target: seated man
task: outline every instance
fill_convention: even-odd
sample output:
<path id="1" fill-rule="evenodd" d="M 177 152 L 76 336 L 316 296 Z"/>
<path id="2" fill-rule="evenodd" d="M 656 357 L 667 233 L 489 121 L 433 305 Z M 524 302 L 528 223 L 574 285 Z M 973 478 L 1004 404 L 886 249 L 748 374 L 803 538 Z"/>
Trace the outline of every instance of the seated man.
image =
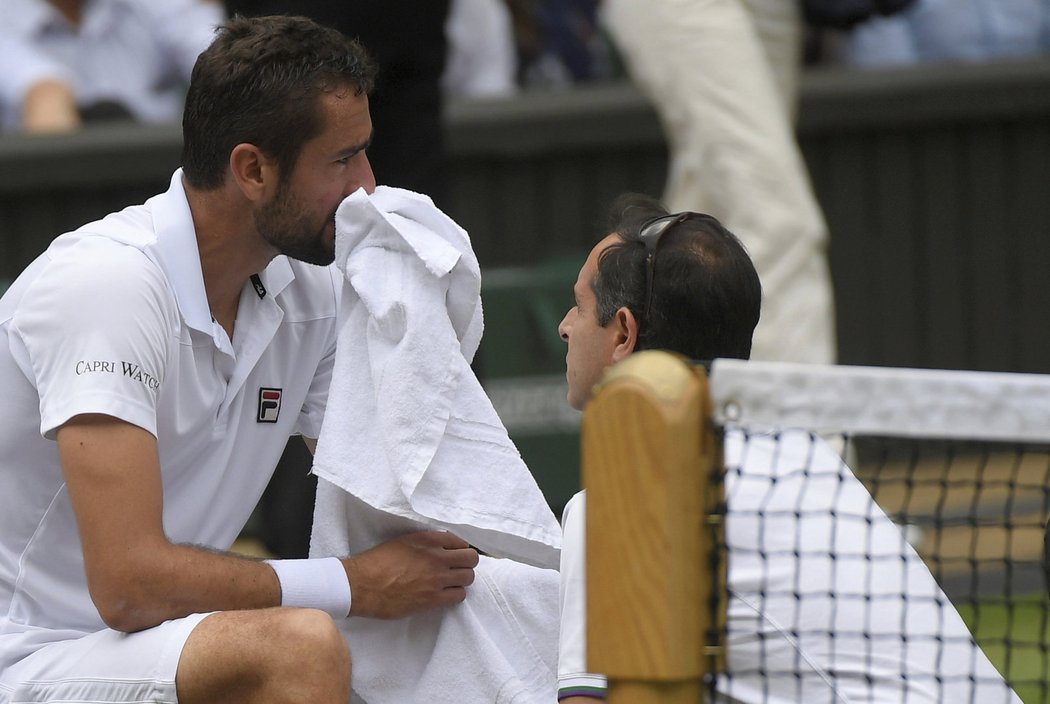
<path id="1" fill-rule="evenodd" d="M 366 152 L 374 133 L 367 100 L 378 69 L 358 43 L 302 18 L 232 18 L 198 59 L 185 101 L 183 163 L 165 193 L 56 238 L 0 298 L 0 419 L 0 702 L 299 702 L 346 704 L 351 682 L 351 657 L 338 626 L 348 617 L 398 618 L 461 603 L 473 578 L 479 555 L 465 541 L 446 531 L 419 531 L 399 536 L 355 555 L 261 562 L 226 552 L 246 524 L 290 435 L 319 436 L 334 367 L 340 287 L 334 276 L 336 209 L 349 194 L 377 188 Z"/>
<path id="2" fill-rule="evenodd" d="M 804 431 L 787 431 L 774 435 L 728 428 L 725 437 L 726 540 L 728 557 L 727 669 L 717 677 L 717 690 L 732 701 L 758 702 L 903 701 L 1019 701 L 974 642 L 968 630 L 919 557 L 840 458 L 826 443 Z M 696 360 L 749 357 L 752 333 L 760 315 L 760 281 L 742 244 L 713 217 L 689 212 L 670 215 L 653 199 L 629 194 L 613 204 L 609 232 L 591 251 L 574 286 L 575 304 L 558 327 L 567 344 L 568 403 L 582 410 L 605 369 L 640 349 L 669 349 Z M 559 700 L 580 703 L 605 696 L 605 678 L 586 671 L 585 495 L 580 491 L 565 508 L 562 562 L 562 624 L 559 670 Z"/>

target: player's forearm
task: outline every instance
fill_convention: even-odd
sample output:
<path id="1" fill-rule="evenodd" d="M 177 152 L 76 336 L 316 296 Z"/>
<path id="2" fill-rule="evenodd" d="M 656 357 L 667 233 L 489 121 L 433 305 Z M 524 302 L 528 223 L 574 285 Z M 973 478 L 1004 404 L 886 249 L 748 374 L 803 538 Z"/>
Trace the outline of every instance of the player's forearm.
<path id="1" fill-rule="evenodd" d="M 275 607 L 281 604 L 280 586 L 272 568 L 263 562 L 226 553 L 215 552 L 202 548 L 168 543 L 160 546 L 140 546 L 138 555 L 130 554 L 119 564 L 110 563 L 96 570 L 88 569 L 91 596 L 104 622 L 113 629 L 128 632 L 146 629 L 171 619 L 202 612 Z"/>
<path id="2" fill-rule="evenodd" d="M 358 555 L 328 564 L 339 574 L 334 579 L 328 568 L 313 572 L 322 560 L 310 560 L 306 572 L 294 568 L 279 579 L 273 567 L 263 562 L 189 546 L 175 545 L 158 538 L 125 539 L 122 550 L 105 549 L 88 550 L 86 564 L 92 597 L 106 624 L 118 631 L 138 631 L 191 613 L 281 606 L 285 578 L 297 582 L 296 597 L 290 605 L 319 607 L 335 615 L 341 602 L 344 616 L 351 607 L 354 615 L 381 618 L 399 618 L 430 609 L 453 605 L 464 599 L 479 560 L 477 552 L 458 537 L 442 531 L 423 531 L 400 536 Z M 353 587 L 352 601 L 347 584 Z"/>

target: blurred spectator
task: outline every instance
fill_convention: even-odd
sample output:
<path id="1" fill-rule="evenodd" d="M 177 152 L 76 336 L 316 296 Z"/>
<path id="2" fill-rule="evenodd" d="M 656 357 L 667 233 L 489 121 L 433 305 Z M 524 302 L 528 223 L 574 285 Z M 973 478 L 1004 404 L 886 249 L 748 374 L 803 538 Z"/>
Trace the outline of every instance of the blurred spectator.
<path id="1" fill-rule="evenodd" d="M 0 5 L 0 124 L 5 131 L 43 132 L 68 131 L 93 120 L 120 118 L 149 122 L 176 122 L 180 117 L 184 91 L 197 56 L 211 41 L 215 26 L 223 19 L 221 5 L 205 0 L 4 0 Z"/>
<path id="2" fill-rule="evenodd" d="M 552 88 L 567 87 L 577 83 L 608 78 L 616 74 L 616 66 L 609 43 L 598 20 L 599 0 L 506 0 L 514 20 L 515 40 L 518 52 L 518 84 L 527 87 Z"/>
<path id="3" fill-rule="evenodd" d="M 474 99 L 506 97 L 514 93 L 517 86 L 517 59 L 511 14 L 504 0 L 452 0 L 449 16 L 445 27 L 448 44 L 448 57 L 442 80 L 444 96 Z"/>
<path id="4" fill-rule="evenodd" d="M 1025 57 L 1043 53 L 1050 49 L 1050 0 L 917 0 L 909 8 L 890 17 L 875 17 L 858 25 L 841 37 L 832 59 L 852 67 L 875 68 L 937 62 L 980 61 Z"/>
<path id="5" fill-rule="evenodd" d="M 662 121 L 670 149 L 670 169 L 664 199 L 669 211 L 706 211 L 723 221 L 745 243 L 760 275 L 764 293 L 761 319 L 754 337 L 753 358 L 816 363 L 833 363 L 837 351 L 832 288 L 826 254 L 827 230 L 793 131 L 801 64 L 802 10 L 798 1 L 779 0 L 603 0 L 603 18 L 635 82 L 652 101 Z"/>

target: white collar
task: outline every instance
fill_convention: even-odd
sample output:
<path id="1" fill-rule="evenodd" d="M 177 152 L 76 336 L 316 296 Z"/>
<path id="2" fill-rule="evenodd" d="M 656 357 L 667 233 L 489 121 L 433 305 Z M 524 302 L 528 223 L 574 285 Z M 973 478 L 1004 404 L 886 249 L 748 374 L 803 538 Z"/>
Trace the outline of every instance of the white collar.
<path id="1" fill-rule="evenodd" d="M 199 251 L 191 212 L 183 184 L 183 170 L 178 168 L 172 176 L 168 191 L 150 200 L 157 239 L 158 258 L 174 289 L 180 313 L 188 326 L 210 335 L 215 335 L 217 326 L 213 320 L 204 284 Z M 259 276 L 268 297 L 272 300 L 294 280 L 295 276 L 289 261 L 283 255 L 274 258 Z M 253 286 L 249 280 L 246 285 Z"/>

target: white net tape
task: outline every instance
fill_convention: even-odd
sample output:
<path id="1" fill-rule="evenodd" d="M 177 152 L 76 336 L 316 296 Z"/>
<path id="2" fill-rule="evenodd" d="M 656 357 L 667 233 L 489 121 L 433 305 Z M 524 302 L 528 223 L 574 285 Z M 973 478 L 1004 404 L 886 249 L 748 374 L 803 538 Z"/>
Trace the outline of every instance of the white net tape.
<path id="1" fill-rule="evenodd" d="M 1025 442 L 1050 442 L 1050 375 L 999 373 L 850 366 L 834 366 L 717 360 L 712 367 L 711 384 L 716 419 L 719 423 L 758 429 L 804 428 L 819 434 L 843 433 L 857 435 Z"/>

